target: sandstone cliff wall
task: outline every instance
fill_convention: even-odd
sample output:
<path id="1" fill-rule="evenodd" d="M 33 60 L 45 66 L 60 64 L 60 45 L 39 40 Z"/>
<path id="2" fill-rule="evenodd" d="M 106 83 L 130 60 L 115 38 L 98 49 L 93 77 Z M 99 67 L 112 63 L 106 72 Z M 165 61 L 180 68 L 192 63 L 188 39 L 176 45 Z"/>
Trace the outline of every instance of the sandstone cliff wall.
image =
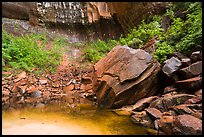
<path id="1" fill-rule="evenodd" d="M 138 25 L 142 20 L 144 18 L 150 15 L 155 14 L 159 14 L 165 10 L 167 6 L 167 2 L 2 2 L 2 16 L 9 18 L 29 20 L 30 24 L 36 25 L 43 24 L 55 24 L 73 25 L 77 26 L 81 25 L 86 27 L 84 28 L 90 28 L 91 34 L 89 35 L 94 35 L 95 37 L 104 38 L 114 38 L 118 37 L 122 33 L 127 34 L 129 29 L 134 27 Z"/>

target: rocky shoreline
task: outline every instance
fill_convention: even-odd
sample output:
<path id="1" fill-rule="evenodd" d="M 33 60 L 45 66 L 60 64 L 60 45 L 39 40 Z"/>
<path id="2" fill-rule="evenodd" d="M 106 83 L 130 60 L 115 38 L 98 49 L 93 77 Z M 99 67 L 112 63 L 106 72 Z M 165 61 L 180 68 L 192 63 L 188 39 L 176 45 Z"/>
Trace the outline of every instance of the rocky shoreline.
<path id="1" fill-rule="evenodd" d="M 115 46 L 105 57 L 95 64 L 92 78 L 93 80 L 93 89 L 96 95 L 98 106 L 104 108 L 115 108 L 114 112 L 119 115 L 128 115 L 133 123 L 141 125 L 151 129 L 149 130 L 154 134 L 179 135 L 186 135 L 191 134 L 193 135 L 202 134 L 202 50 L 192 52 L 189 58 L 180 53 L 176 52 L 174 54 L 170 59 L 166 60 L 164 64 L 161 65 L 153 59 L 151 55 L 140 49 L 132 49 L 126 46 Z"/>
<path id="2" fill-rule="evenodd" d="M 132 105 L 127 105 L 117 109 L 113 110 L 116 114 L 121 115 L 129 115 L 132 122 L 152 129 L 150 132 L 154 134 L 165 135 L 202 135 L 202 51 L 196 51 L 191 54 L 190 58 L 185 56 L 180 53 L 174 53 L 174 56 L 165 62 L 165 63 L 162 67 L 162 71 L 165 76 L 165 80 L 160 83 L 168 83 L 160 93 L 156 95 L 143 98 L 138 101 Z"/>
<path id="3" fill-rule="evenodd" d="M 14 76 L 9 72 L 2 72 L 3 77 L 2 80 L 2 106 L 3 110 L 7 110 L 12 108 L 17 109 L 25 107 L 42 107 L 48 104 L 55 103 L 65 105 L 72 108 L 79 104 L 90 104 L 95 105 L 95 102 L 88 100 L 89 96 L 93 96 L 92 88 L 90 84 L 89 76 L 92 70 L 90 69 L 82 70 L 75 68 L 70 62 L 70 66 L 57 71 L 58 73 L 39 76 L 33 73 L 28 73 L 24 71 L 16 76 Z M 5 75 L 11 75 L 6 77 Z"/>

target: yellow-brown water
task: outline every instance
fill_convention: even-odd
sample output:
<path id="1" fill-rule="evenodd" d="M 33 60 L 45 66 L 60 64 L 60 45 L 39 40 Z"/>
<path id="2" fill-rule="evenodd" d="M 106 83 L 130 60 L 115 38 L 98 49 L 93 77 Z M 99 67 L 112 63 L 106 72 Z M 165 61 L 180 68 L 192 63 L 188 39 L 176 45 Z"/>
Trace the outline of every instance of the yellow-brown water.
<path id="1" fill-rule="evenodd" d="M 142 134 L 142 135 L 146 134 L 144 128 L 133 124 L 127 116 L 119 116 L 109 110 L 103 110 L 88 106 L 81 106 L 74 109 L 69 109 L 66 107 L 62 107 L 53 105 L 43 108 L 37 108 L 33 109 L 29 108 L 19 110 L 7 111 L 2 111 L 2 134 L 5 135 L 13 134 L 14 135 L 24 135 L 22 134 L 31 135 L 112 135 L 110 134 L 119 135 L 123 135 Z"/>

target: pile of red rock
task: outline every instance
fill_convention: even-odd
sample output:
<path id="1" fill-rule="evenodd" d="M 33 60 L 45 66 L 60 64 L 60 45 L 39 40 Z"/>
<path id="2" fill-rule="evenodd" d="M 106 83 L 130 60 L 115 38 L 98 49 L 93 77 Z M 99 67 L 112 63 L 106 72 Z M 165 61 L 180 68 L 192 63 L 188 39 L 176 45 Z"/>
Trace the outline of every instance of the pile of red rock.
<path id="1" fill-rule="evenodd" d="M 56 103 L 66 105 L 73 107 L 78 103 L 93 103 L 85 97 L 92 94 L 92 87 L 90 77 L 91 69 L 83 70 L 83 71 L 72 66 L 70 69 L 64 70 L 55 74 L 51 74 L 43 76 L 37 76 L 36 74 L 23 72 L 16 76 L 14 76 L 9 72 L 2 72 L 3 77 L 2 80 L 2 105 L 3 109 L 29 107 L 41 107 L 51 103 Z"/>
<path id="2" fill-rule="evenodd" d="M 118 115 L 130 115 L 131 119 L 134 123 L 142 125 L 153 129 L 157 131 L 156 134 L 181 135 L 198 135 L 202 134 L 202 51 L 196 51 L 191 54 L 190 58 L 185 56 L 180 53 L 174 53 L 174 56 L 165 62 L 164 66 L 162 68 L 163 74 L 166 75 L 164 81 L 161 81 L 161 84 L 165 84 L 165 87 L 162 94 L 161 92 L 160 95 L 151 96 L 140 100 L 135 103 L 135 104 L 127 106 L 114 110 Z"/>

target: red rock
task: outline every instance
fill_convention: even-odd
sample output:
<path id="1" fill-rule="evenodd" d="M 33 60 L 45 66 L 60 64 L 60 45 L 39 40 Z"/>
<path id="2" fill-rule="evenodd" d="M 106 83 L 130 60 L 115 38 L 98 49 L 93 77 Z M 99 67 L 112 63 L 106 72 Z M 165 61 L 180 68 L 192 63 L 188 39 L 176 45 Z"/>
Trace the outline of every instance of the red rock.
<path id="1" fill-rule="evenodd" d="M 202 113 L 198 111 L 194 112 L 191 114 L 191 115 L 197 118 L 202 120 Z"/>
<path id="2" fill-rule="evenodd" d="M 58 89 L 51 89 L 51 92 L 56 92 L 54 93 L 59 92 L 61 91 Z"/>
<path id="3" fill-rule="evenodd" d="M 172 135 L 173 133 L 173 129 L 172 131 L 173 128 L 174 116 L 162 116 L 160 120 L 159 118 L 157 125 L 158 123 L 159 129 L 160 129 L 165 133 L 168 135 Z"/>
<path id="4" fill-rule="evenodd" d="M 196 77 L 184 80 L 178 81 L 175 83 L 176 85 L 177 86 L 184 90 L 190 90 L 189 93 L 191 90 L 200 89 L 202 86 L 202 77 L 198 76 L 199 77 Z"/>
<path id="5" fill-rule="evenodd" d="M 12 80 L 13 76 L 13 74 L 12 74 L 4 79 L 8 80 Z"/>
<path id="6" fill-rule="evenodd" d="M 141 99 L 138 101 L 137 101 L 133 107 L 133 111 L 140 111 L 149 106 L 150 103 L 154 100 L 158 98 L 157 96 L 152 96 L 150 97 Z"/>
<path id="7" fill-rule="evenodd" d="M 166 112 L 163 112 L 162 116 L 176 116 L 177 115 L 175 111 L 171 110 L 170 110 Z"/>
<path id="8" fill-rule="evenodd" d="M 9 71 L 8 71 L 4 71 L 3 70 L 2 75 L 9 75 L 13 73 Z"/>
<path id="9" fill-rule="evenodd" d="M 157 119 L 162 117 L 162 114 L 158 109 L 154 108 L 146 108 L 145 110 L 147 113 L 148 114 L 152 117 L 154 117 L 154 119 Z"/>
<path id="10" fill-rule="evenodd" d="M 202 120 L 199 119 L 190 115 L 184 114 L 186 115 L 179 115 L 175 117 L 175 121 L 173 127 L 174 127 L 173 130 L 175 134 L 182 135 L 202 135 Z"/>
<path id="11" fill-rule="evenodd" d="M 184 104 L 181 105 L 174 106 L 170 107 L 179 115 L 186 114 L 191 114 L 194 112 Z"/>
<path id="12" fill-rule="evenodd" d="M 92 82 L 92 76 L 87 75 L 89 76 L 85 75 L 83 75 L 81 81 L 81 83 L 86 84 L 91 84 Z"/>
<path id="13" fill-rule="evenodd" d="M 185 100 L 185 104 L 198 104 L 202 102 L 202 96 L 198 96 L 191 98 L 186 101 Z"/>
<path id="14" fill-rule="evenodd" d="M 13 86 L 11 90 L 13 92 L 11 93 L 16 93 L 20 91 L 20 88 L 17 86 Z"/>
<path id="15" fill-rule="evenodd" d="M 66 91 L 66 96 L 70 97 L 71 95 L 73 97 L 74 92 L 72 91 Z"/>
<path id="16" fill-rule="evenodd" d="M 86 91 L 88 93 L 93 93 L 95 92 L 91 89 Z"/>
<path id="17" fill-rule="evenodd" d="M 80 90 L 80 84 L 75 84 L 75 88 L 73 89 Z"/>
<path id="18" fill-rule="evenodd" d="M 64 92 L 69 91 L 75 90 L 74 89 L 74 84 L 70 84 L 70 85 L 63 87 L 63 91 L 66 91 Z"/>
<path id="19" fill-rule="evenodd" d="M 54 88 L 59 88 L 61 86 L 57 83 L 53 83 L 52 86 Z"/>
<path id="20" fill-rule="evenodd" d="M 100 107 L 108 108 L 113 107 L 120 107 L 124 105 L 132 104 L 139 100 L 139 99 L 153 95 L 159 90 L 160 86 L 157 82 L 158 82 L 158 77 L 160 69 L 160 65 L 157 61 L 153 62 L 154 58 L 149 54 L 143 50 L 139 49 L 132 49 L 126 46 L 117 46 L 111 50 L 106 56 L 97 62 L 94 66 L 93 85 L 93 89 L 96 94 L 97 98 L 97 102 Z"/>
<path id="21" fill-rule="evenodd" d="M 195 95 L 199 96 L 200 94 L 202 97 L 202 89 L 201 89 L 197 91 L 196 90 Z"/>
<path id="22" fill-rule="evenodd" d="M 33 85 L 31 86 L 26 89 L 28 93 L 31 93 L 40 89 L 38 88 Z"/>
<path id="23" fill-rule="evenodd" d="M 202 52 L 200 51 L 195 51 L 197 52 L 193 52 L 190 57 L 193 63 L 194 62 L 201 61 L 202 59 Z"/>
<path id="24" fill-rule="evenodd" d="M 164 93 L 167 93 L 172 92 L 177 90 L 177 88 L 173 86 L 168 86 L 164 88 Z"/>
<path id="25" fill-rule="evenodd" d="M 26 76 L 27 76 L 25 71 L 24 71 L 17 76 L 17 79 L 14 80 L 15 83 L 19 81 L 24 78 L 26 78 Z"/>
<path id="26" fill-rule="evenodd" d="M 85 88 L 86 92 L 87 91 L 92 89 L 92 84 L 87 84 Z"/>
<path id="27" fill-rule="evenodd" d="M 9 96 L 10 92 L 10 91 L 5 89 L 3 90 L 2 91 L 2 95 L 5 96 Z"/>
<path id="28" fill-rule="evenodd" d="M 119 115 L 130 115 L 132 112 L 133 106 L 123 106 L 122 108 L 111 110 L 114 112 Z"/>
<path id="29" fill-rule="evenodd" d="M 188 79 L 199 75 L 202 74 L 202 61 L 201 61 L 194 63 L 189 66 L 190 67 L 186 67 L 184 68 L 179 70 L 179 71 L 183 76 L 185 79 Z"/>
<path id="30" fill-rule="evenodd" d="M 36 102 L 37 102 L 38 99 L 34 98 L 27 98 L 23 101 L 25 101 L 25 103 L 29 103 L 34 104 Z"/>
<path id="31" fill-rule="evenodd" d="M 190 58 L 189 58 L 178 52 L 174 52 L 173 56 L 177 57 L 180 61 L 181 61 L 182 65 L 181 67 L 185 67 L 190 65 L 191 61 Z"/>
<path id="32" fill-rule="evenodd" d="M 38 80 L 37 78 L 33 78 L 33 82 L 35 83 L 39 81 Z"/>
<path id="33" fill-rule="evenodd" d="M 66 97 L 66 101 L 70 104 L 74 103 L 74 99 L 71 97 Z"/>
<path id="34" fill-rule="evenodd" d="M 71 94 L 76 98 L 78 98 L 80 95 L 78 91 L 77 93 L 77 90 L 72 91 L 75 93 Z"/>
<path id="35" fill-rule="evenodd" d="M 85 84 L 81 84 L 80 90 L 81 88 L 82 91 L 86 91 L 85 88 L 86 88 Z"/>
<path id="36" fill-rule="evenodd" d="M 153 122 L 146 113 L 145 111 L 141 111 L 141 112 L 135 114 L 130 117 L 130 118 L 133 123 L 141 125 L 147 127 L 153 127 L 152 121 Z"/>
<path id="37" fill-rule="evenodd" d="M 49 99 L 51 94 L 49 91 L 45 91 L 41 93 L 43 94 L 42 95 L 44 99 Z"/>
<path id="38" fill-rule="evenodd" d="M 162 112 L 168 111 L 168 109 L 175 105 L 178 105 L 182 104 L 187 100 L 193 97 L 195 97 L 194 95 L 186 94 L 177 94 L 175 95 L 167 95 L 159 98 L 152 102 L 151 103 L 149 107 L 154 108 L 156 108 Z"/>
<path id="39" fill-rule="evenodd" d="M 4 96 L 3 98 L 2 96 L 2 102 L 5 102 L 9 100 L 9 97 L 8 96 Z"/>
<path id="40" fill-rule="evenodd" d="M 23 79 L 24 80 L 19 81 L 17 85 L 20 86 L 25 86 L 27 84 L 27 80 Z"/>
<path id="41" fill-rule="evenodd" d="M 187 107 L 193 110 L 202 110 L 202 103 L 198 104 L 185 104 Z"/>
<path id="42" fill-rule="evenodd" d="M 43 84 L 47 84 L 47 79 L 41 79 L 39 80 L 40 84 L 45 85 Z"/>
<path id="43" fill-rule="evenodd" d="M 17 86 L 20 88 L 20 92 L 21 94 L 25 93 L 27 86 L 28 85 L 24 86 Z"/>
<path id="44" fill-rule="evenodd" d="M 81 104 L 90 104 L 93 103 L 89 100 L 85 98 L 79 98 L 80 105 Z"/>
<path id="45" fill-rule="evenodd" d="M 2 86 L 7 84 L 8 83 L 2 80 Z"/>

